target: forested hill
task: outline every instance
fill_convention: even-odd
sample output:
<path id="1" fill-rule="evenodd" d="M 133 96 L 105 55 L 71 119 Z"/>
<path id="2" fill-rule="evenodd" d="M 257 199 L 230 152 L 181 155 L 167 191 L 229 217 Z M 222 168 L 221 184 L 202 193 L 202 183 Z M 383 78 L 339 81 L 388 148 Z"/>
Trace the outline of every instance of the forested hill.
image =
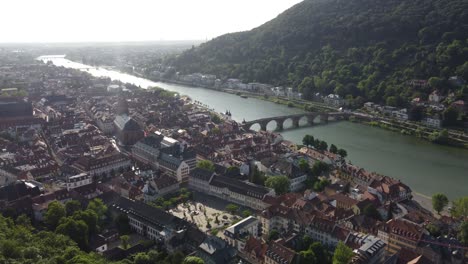
<path id="1" fill-rule="evenodd" d="M 228 34 L 218 37 L 167 61 L 183 73 L 203 72 L 215 74 L 223 78 L 239 78 L 249 82 L 254 81 L 279 85 L 288 85 L 302 90 L 308 98 L 314 92 L 330 93 L 335 92 L 353 101 L 369 100 L 397 105 L 401 105 L 413 97 L 426 95 L 434 88 L 416 89 L 405 84 L 410 79 L 428 79 L 432 77 L 441 77 L 432 79 L 432 85 L 446 93 L 450 90 L 462 90 L 449 86 L 445 81 L 449 76 L 462 75 L 468 81 L 468 0 L 306 0 L 289 9 L 274 19 L 250 31 Z"/>

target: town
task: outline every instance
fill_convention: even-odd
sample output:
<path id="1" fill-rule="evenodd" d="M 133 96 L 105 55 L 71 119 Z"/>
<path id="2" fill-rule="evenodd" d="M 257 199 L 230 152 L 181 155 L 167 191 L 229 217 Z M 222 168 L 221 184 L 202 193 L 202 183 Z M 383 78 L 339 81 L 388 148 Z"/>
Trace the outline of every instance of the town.
<path id="1" fill-rule="evenodd" d="M 157 88 L 142 89 L 133 85 L 94 77 L 85 72 L 43 63 L 27 53 L 0 53 L 0 210 L 4 216 L 16 219 L 27 216 L 37 228 L 51 227 L 66 234 L 65 222 L 54 218 L 56 211 L 97 207 L 99 230 L 88 225 L 89 234 L 84 239 L 69 235 L 81 248 L 96 252 L 112 262 L 155 248 L 172 254 L 176 252 L 202 259 L 204 263 L 254 263 L 282 264 L 305 263 L 331 263 L 331 258 L 349 258 L 351 263 L 466 263 L 468 216 L 462 202 L 453 204 L 450 213 L 443 198 L 441 206 L 428 207 L 415 201 L 411 187 L 397 179 L 361 168 L 346 160 L 347 152 L 331 143 L 305 134 L 302 146 L 289 142 L 276 132 L 250 130 L 231 118 L 229 113 L 216 113 L 189 97 Z M 367 111 L 387 111 L 398 118 L 407 119 L 403 111 L 366 103 Z M 341 106 L 340 96 L 329 96 L 324 99 L 327 104 Z M 277 90 L 287 97 L 298 99 L 301 95 L 291 90 Z M 263 84 L 249 84 L 241 89 L 259 89 Z M 241 86 L 234 80 L 228 80 L 231 90 Z M 432 119 L 424 118 L 428 125 L 441 126 Z M 431 101 L 441 101 L 435 91 Z"/>

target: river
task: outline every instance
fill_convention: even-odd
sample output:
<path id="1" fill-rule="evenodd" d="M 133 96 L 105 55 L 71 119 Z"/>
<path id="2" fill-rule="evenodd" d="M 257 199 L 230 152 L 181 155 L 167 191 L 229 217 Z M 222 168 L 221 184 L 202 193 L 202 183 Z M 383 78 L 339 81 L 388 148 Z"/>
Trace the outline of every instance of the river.
<path id="1" fill-rule="evenodd" d="M 417 138 L 400 134 L 369 126 L 345 121 L 282 131 L 283 138 L 300 144 L 304 135 L 308 134 L 347 150 L 348 158 L 351 162 L 368 170 L 373 171 L 399 179 L 417 192 L 429 196 L 438 192 L 445 193 L 451 200 L 468 195 L 468 150 L 433 144 Z M 188 96 L 205 104 L 219 112 L 230 110 L 235 120 L 240 121 L 244 119 L 247 121 L 267 117 L 299 113 L 304 111 L 253 98 L 244 99 L 232 94 L 201 88 L 152 81 L 142 78 L 101 68 L 95 68 L 70 61 L 64 58 L 55 57 L 50 59 L 55 65 L 84 70 L 95 76 L 105 77 L 140 86 L 144 88 L 156 86 Z M 274 128 L 274 123 L 269 125 L 269 129 Z"/>

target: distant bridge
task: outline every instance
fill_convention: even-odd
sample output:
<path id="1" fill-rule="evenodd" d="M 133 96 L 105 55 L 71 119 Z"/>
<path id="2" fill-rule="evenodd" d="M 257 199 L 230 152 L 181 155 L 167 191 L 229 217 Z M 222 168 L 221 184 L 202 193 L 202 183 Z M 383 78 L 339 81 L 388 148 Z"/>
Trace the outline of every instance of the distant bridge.
<path id="1" fill-rule="evenodd" d="M 285 123 L 288 119 L 292 121 L 292 127 L 296 128 L 300 127 L 300 120 L 304 118 L 306 119 L 308 125 L 313 125 L 318 117 L 321 124 L 326 123 L 330 121 L 334 121 L 343 120 L 349 118 L 350 113 L 338 112 L 309 112 L 307 113 L 290 115 L 273 117 L 264 118 L 250 121 L 246 122 L 242 122 L 242 127 L 246 130 L 250 130 L 252 126 L 257 124 L 260 125 L 260 129 L 266 132 L 268 124 L 272 121 L 275 121 L 276 125 L 276 130 L 280 131 L 284 129 Z"/>

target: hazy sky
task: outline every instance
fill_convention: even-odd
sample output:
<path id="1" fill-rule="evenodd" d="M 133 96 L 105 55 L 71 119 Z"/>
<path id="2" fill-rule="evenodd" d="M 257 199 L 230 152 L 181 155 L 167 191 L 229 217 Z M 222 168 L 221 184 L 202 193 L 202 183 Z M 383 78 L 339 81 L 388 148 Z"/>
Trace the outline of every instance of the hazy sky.
<path id="1" fill-rule="evenodd" d="M 283 11 L 302 0 L 0 0 L 0 42 L 64 42 L 87 41 L 132 41 L 155 40 L 201 40 L 210 39 L 225 33 L 251 29 L 275 17 Z"/>

